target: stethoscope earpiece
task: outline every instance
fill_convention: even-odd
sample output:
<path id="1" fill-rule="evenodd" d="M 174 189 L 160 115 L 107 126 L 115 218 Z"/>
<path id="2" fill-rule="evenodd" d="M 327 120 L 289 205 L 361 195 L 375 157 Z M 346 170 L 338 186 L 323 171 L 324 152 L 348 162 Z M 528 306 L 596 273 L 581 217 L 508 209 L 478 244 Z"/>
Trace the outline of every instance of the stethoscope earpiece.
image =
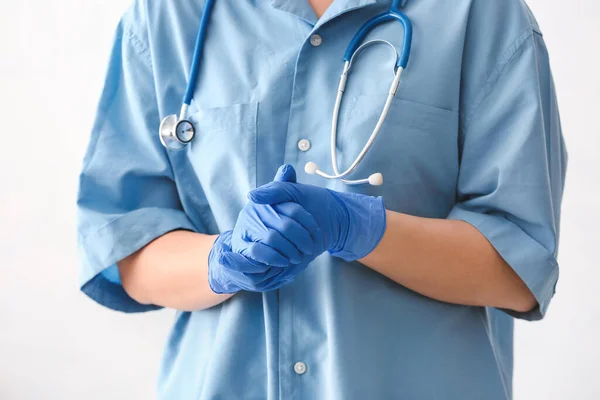
<path id="1" fill-rule="evenodd" d="M 305 169 L 305 172 L 310 175 L 315 175 L 319 169 L 317 164 L 313 162 L 307 162 L 304 169 Z"/>
<path id="2" fill-rule="evenodd" d="M 334 177 L 327 174 L 321 171 L 316 163 L 312 162 L 307 162 L 304 169 L 307 174 L 311 175 L 315 175 L 315 174 L 328 179 L 339 179 L 346 184 L 351 185 L 356 185 L 369 184 L 372 186 L 381 186 L 383 183 L 383 175 L 380 173 L 375 173 L 371 175 L 366 179 L 354 180 L 349 180 L 342 178 Z"/>
<path id="3" fill-rule="evenodd" d="M 383 175 L 380 173 L 376 173 L 371 175 L 370 175 L 368 179 L 368 183 L 373 186 L 381 186 L 383 183 Z"/>

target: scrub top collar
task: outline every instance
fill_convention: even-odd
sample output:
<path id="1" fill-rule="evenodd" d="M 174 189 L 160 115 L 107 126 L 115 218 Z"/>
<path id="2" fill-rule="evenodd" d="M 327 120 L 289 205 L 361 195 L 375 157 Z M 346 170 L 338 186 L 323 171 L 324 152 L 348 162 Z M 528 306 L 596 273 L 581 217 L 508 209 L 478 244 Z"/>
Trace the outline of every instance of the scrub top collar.
<path id="1" fill-rule="evenodd" d="M 317 17 L 313 9 L 307 1 L 271 0 L 271 5 L 275 8 L 292 14 L 297 16 L 316 28 L 333 19 L 347 12 L 377 3 L 389 3 L 389 0 L 335 0 L 320 18 Z M 404 6 L 408 0 L 402 0 L 401 6 Z"/>

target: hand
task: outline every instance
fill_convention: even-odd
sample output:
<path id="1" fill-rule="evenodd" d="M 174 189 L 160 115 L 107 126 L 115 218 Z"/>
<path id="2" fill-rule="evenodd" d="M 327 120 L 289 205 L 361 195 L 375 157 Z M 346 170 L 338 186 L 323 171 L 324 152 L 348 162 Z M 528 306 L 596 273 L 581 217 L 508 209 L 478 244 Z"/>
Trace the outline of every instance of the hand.
<path id="1" fill-rule="evenodd" d="M 231 245 L 232 231 L 227 231 L 218 236 L 209 254 L 208 265 L 208 279 L 211 290 L 218 294 L 230 294 L 243 290 L 255 292 L 265 292 L 277 289 L 290 282 L 297 273 L 299 266 L 291 266 L 287 268 L 274 267 L 254 261 L 238 253 L 232 252 Z"/>
<path id="2" fill-rule="evenodd" d="M 289 202 L 275 205 L 265 204 L 257 204 L 249 200 L 240 213 L 232 235 L 232 250 L 251 259 L 271 266 L 284 267 L 314 260 L 313 254 L 317 243 L 321 241 L 320 229 L 313 217 L 298 204 Z M 296 182 L 296 175 L 294 169 L 290 166 L 286 165 L 279 168 L 274 180 L 278 182 Z"/>
<path id="3" fill-rule="evenodd" d="M 250 200 L 256 205 L 271 205 L 276 212 L 285 204 L 295 203 L 311 215 L 316 222 L 316 226 L 299 219 L 295 220 L 306 229 L 313 239 L 315 247 L 311 256 L 315 257 L 325 251 L 329 251 L 333 256 L 339 257 L 347 261 L 352 261 L 363 258 L 373 251 L 382 238 L 386 228 L 386 211 L 381 197 L 373 197 L 360 194 L 338 192 L 316 186 L 287 182 L 275 181 L 258 188 L 249 193 Z M 273 235 L 274 241 L 269 237 L 263 237 L 262 244 L 283 254 L 287 251 L 285 246 L 280 246 L 279 235 Z M 296 238 L 294 231 L 285 229 L 290 225 L 282 224 L 276 228 L 282 237 L 289 238 L 292 243 L 304 242 L 302 237 Z M 262 221 L 263 215 L 256 215 L 267 227 L 273 217 L 267 214 Z M 281 169 L 294 169 L 290 166 L 285 166 Z M 305 220 L 306 216 L 302 213 L 298 212 Z M 294 215 L 287 215 L 290 219 L 294 219 Z M 307 250 L 305 254 L 311 253 Z"/>
<path id="4" fill-rule="evenodd" d="M 303 226 L 307 226 L 319 241 L 319 229 L 313 218 L 296 203 L 281 204 L 274 207 L 267 205 L 257 205 L 249 201 L 240 214 L 234 230 L 225 232 L 218 237 L 213 246 L 209 255 L 209 284 L 214 293 L 234 293 L 240 290 L 263 292 L 274 290 L 292 281 L 296 275 L 305 269 L 313 258 L 314 239 Z M 283 166 L 277 173 L 275 180 L 282 181 L 296 181 L 295 170 Z M 279 252 L 269 245 L 276 242 Z M 270 224 L 263 224 L 262 220 L 270 220 Z"/>

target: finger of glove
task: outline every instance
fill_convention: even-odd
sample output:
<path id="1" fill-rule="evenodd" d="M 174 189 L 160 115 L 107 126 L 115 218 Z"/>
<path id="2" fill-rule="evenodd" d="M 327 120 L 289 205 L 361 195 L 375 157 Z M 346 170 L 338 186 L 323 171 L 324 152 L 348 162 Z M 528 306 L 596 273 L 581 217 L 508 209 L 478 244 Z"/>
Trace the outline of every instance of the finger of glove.
<path id="1" fill-rule="evenodd" d="M 231 230 L 222 233 L 218 236 L 213 245 L 211 249 L 216 254 L 220 253 L 224 251 L 231 251 L 231 246 L 232 232 Z"/>
<path id="2" fill-rule="evenodd" d="M 283 164 L 285 165 L 280 166 L 275 176 L 274 181 L 285 182 L 289 182 L 296 183 L 296 172 L 292 165 L 287 164 Z"/>
<path id="3" fill-rule="evenodd" d="M 283 268 L 272 268 L 264 273 L 260 274 L 250 274 L 252 275 L 245 274 L 248 279 L 249 277 L 252 281 L 252 286 L 255 291 L 263 292 L 271 290 L 271 282 L 277 282 L 281 279 L 277 278 L 282 274 Z"/>
<path id="4" fill-rule="evenodd" d="M 278 289 L 287 284 L 293 281 L 293 277 L 285 276 L 283 271 L 278 274 L 268 278 L 264 280 L 261 284 L 261 291 L 264 292 L 272 291 Z M 291 266 L 286 268 L 293 268 Z"/>
<path id="5" fill-rule="evenodd" d="M 238 287 L 242 290 L 248 291 L 255 292 L 259 291 L 255 283 L 252 278 L 244 274 L 237 271 L 224 269 L 224 275 L 228 281 L 230 285 Z"/>
<path id="6" fill-rule="evenodd" d="M 234 250 L 245 257 L 249 258 L 262 264 L 268 265 L 270 267 L 287 267 L 290 263 L 289 259 L 280 253 L 275 249 L 261 242 L 257 242 L 247 241 L 245 245 Z"/>
<path id="7" fill-rule="evenodd" d="M 292 265 L 286 268 L 279 274 L 274 278 L 267 281 L 263 282 L 263 291 L 270 291 L 275 290 L 292 282 L 296 279 L 297 275 L 301 273 L 308 265 L 307 263 L 302 263 L 300 264 Z"/>
<path id="8" fill-rule="evenodd" d="M 299 223 L 310 235 L 314 243 L 318 233 L 320 233 L 320 228 L 313 216 L 300 205 L 296 203 L 288 202 L 286 203 L 277 204 L 272 206 L 273 210 L 279 214 L 287 217 Z"/>
<path id="9" fill-rule="evenodd" d="M 218 260 L 220 267 L 217 271 L 213 271 L 212 276 L 212 282 L 209 280 L 211 287 L 215 293 L 227 293 L 230 288 L 236 288 L 239 290 L 246 290 L 250 287 L 251 279 L 247 277 L 242 273 L 237 271 L 229 266 L 240 264 L 240 260 L 230 258 L 230 255 L 234 255 L 238 253 L 225 252 L 220 254 Z M 216 289 L 214 283 L 217 287 Z"/>
<path id="10" fill-rule="evenodd" d="M 272 267 L 262 273 L 247 273 L 243 274 L 245 275 L 252 279 L 253 281 L 258 283 L 266 281 L 282 273 L 282 272 L 286 267 L 282 268 L 276 267 Z"/>
<path id="11" fill-rule="evenodd" d="M 278 204 L 288 202 L 298 202 L 292 190 L 288 190 L 290 185 L 295 185 L 287 182 L 279 182 L 275 181 L 259 187 L 249 192 L 248 197 L 251 201 L 257 204 Z"/>
<path id="12" fill-rule="evenodd" d="M 229 270 L 235 271 L 246 274 L 258 274 L 263 273 L 269 270 L 270 266 L 245 257 L 241 254 L 231 251 L 220 253 L 219 259 L 219 263 L 225 268 Z"/>
<path id="13" fill-rule="evenodd" d="M 210 250 L 208 258 L 209 268 L 209 272 L 215 267 L 219 267 L 214 264 L 219 264 L 219 258 L 222 253 L 229 251 L 231 251 L 231 237 L 232 233 L 231 231 L 227 231 L 218 236 Z"/>
<path id="14" fill-rule="evenodd" d="M 270 265 L 285 266 L 301 262 L 303 255 L 299 249 L 279 231 L 268 226 L 265 226 L 266 231 L 260 232 L 260 236 L 254 236 L 255 232 L 247 232 L 246 240 L 249 244 L 240 252 L 245 256 L 265 264 Z M 284 228 L 290 230 L 294 234 L 301 229 L 304 233 L 311 240 L 307 232 L 297 224 L 294 224 L 297 229 L 293 229 L 290 227 Z"/>
<path id="15" fill-rule="evenodd" d="M 261 207 L 257 209 L 259 218 L 262 226 L 277 232 L 295 246 L 296 249 L 303 255 L 312 255 L 314 252 L 315 243 L 310 232 L 300 223 L 294 219 L 282 214 L 278 213 L 273 206 L 254 206 Z M 294 203 L 284 203 L 288 205 L 282 209 L 291 214 L 303 214 L 298 218 L 305 219 L 312 219 L 312 217 L 302 209 L 302 207 Z M 264 234 L 260 229 L 252 241 L 260 241 L 272 247 L 274 247 L 281 252 L 281 250 L 268 240 L 260 240 L 265 238 Z M 292 260 L 292 263 L 299 263 L 302 259 Z M 250 232 L 247 234 L 251 235 L 254 233 Z"/>
<path id="16" fill-rule="evenodd" d="M 209 286 L 214 293 L 219 294 L 231 294 L 235 293 L 241 289 L 237 284 L 226 278 L 222 272 L 218 274 L 214 272 L 209 274 L 209 278 L 208 280 Z"/>
<path id="17" fill-rule="evenodd" d="M 272 282 L 282 269 L 278 268 L 270 268 L 263 272 L 259 273 L 245 273 L 235 270 L 227 268 L 227 265 L 231 265 L 234 264 L 239 265 L 244 263 L 244 260 L 251 263 L 251 260 L 247 260 L 244 256 L 238 253 L 231 252 L 227 252 L 222 254 L 222 261 L 224 266 L 223 271 L 224 277 L 234 285 L 239 286 L 241 289 L 249 291 L 262 292 L 266 282 Z"/>

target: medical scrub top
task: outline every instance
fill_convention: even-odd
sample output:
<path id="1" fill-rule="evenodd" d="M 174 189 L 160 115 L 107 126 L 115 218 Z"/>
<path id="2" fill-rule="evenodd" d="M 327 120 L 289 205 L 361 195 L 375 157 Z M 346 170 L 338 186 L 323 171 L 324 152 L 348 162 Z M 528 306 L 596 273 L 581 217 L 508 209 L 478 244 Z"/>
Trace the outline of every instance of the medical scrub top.
<path id="1" fill-rule="evenodd" d="M 183 151 L 165 150 L 158 139 L 160 118 L 179 111 L 186 86 L 204 0 L 137 0 L 126 12 L 117 29 L 105 83 L 80 178 L 78 227 L 81 289 L 100 304 L 126 313 L 156 310 L 158 306 L 138 304 L 122 289 L 115 263 L 173 229 L 213 234 L 232 229 L 251 189 L 271 181 L 280 165 L 287 163 L 297 168 L 299 182 L 384 198 L 386 209 L 421 217 L 467 221 L 480 231 L 533 292 L 540 306 L 526 313 L 444 303 L 421 295 L 356 262 L 348 263 L 324 253 L 289 285 L 267 293 L 241 292 L 218 306 L 196 312 L 178 312 L 165 349 L 158 385 L 159 399 L 340 399 L 512 399 L 513 318 L 542 319 L 553 295 L 558 276 L 556 256 L 566 158 L 552 77 L 542 33 L 525 3 L 519 0 L 408 0 L 401 4 L 414 26 L 412 54 L 399 89 L 378 139 L 353 176 L 362 178 L 379 171 L 385 176 L 383 186 L 349 186 L 303 173 L 304 165 L 311 160 L 330 172 L 330 125 L 345 49 L 356 32 L 370 18 L 388 9 L 390 0 L 336 0 L 319 19 L 305 0 L 217 0 L 208 28 L 203 59 L 189 115 L 198 135 Z M 341 113 L 337 146 L 340 169 L 346 169 L 364 145 L 375 126 L 393 78 L 394 58 L 390 47 L 374 46 L 360 57 L 350 75 Z M 388 40 L 400 50 L 404 33 L 401 24 L 392 21 L 375 29 L 368 37 Z"/>

